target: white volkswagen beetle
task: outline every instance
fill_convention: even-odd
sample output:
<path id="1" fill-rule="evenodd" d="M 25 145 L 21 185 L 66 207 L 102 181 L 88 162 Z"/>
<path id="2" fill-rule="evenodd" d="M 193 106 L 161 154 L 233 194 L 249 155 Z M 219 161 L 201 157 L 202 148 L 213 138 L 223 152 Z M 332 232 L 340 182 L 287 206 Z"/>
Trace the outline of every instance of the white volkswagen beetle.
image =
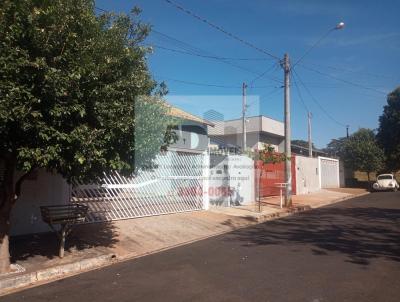
<path id="1" fill-rule="evenodd" d="M 390 190 L 397 191 L 399 187 L 399 185 L 395 178 L 392 174 L 382 174 L 377 177 L 377 181 L 373 184 L 373 188 L 375 191 Z"/>

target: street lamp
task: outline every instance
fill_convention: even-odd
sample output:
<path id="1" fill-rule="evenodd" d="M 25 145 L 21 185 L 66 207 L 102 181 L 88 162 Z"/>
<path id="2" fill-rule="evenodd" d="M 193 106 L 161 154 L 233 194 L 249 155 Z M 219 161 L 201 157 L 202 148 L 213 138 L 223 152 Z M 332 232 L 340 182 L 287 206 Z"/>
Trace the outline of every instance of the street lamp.
<path id="1" fill-rule="evenodd" d="M 321 41 L 325 39 L 332 31 L 339 30 L 343 29 L 345 27 L 345 23 L 343 22 L 339 22 L 335 27 L 330 29 L 322 36 L 306 51 L 291 67 L 292 69 L 296 65 L 301 61 L 302 61 L 304 57 L 308 55 L 309 52 L 321 43 Z"/>
<path id="2" fill-rule="evenodd" d="M 322 36 L 292 65 L 290 63 L 288 54 L 285 54 L 282 65 L 284 72 L 284 127 L 285 143 L 284 141 L 286 158 L 285 163 L 285 182 L 287 186 L 285 194 L 285 207 L 291 206 L 292 202 L 292 172 L 291 167 L 292 163 L 291 159 L 291 120 L 290 97 L 290 73 L 293 68 L 313 49 L 334 30 L 338 30 L 343 29 L 345 25 L 344 22 L 340 22 L 333 28 L 329 29 L 329 31 Z M 312 145 L 312 141 L 308 142 Z"/>
<path id="3" fill-rule="evenodd" d="M 343 22 L 339 22 L 341 23 L 338 23 L 334 29 L 337 30 L 343 29 L 345 27 L 345 23 Z"/>

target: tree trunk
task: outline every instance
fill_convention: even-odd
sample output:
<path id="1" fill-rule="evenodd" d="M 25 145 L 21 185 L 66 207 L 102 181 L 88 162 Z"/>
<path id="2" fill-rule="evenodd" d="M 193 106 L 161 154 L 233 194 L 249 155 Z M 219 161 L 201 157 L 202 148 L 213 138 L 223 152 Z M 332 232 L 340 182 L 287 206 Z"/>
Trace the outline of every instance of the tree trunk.
<path id="1" fill-rule="evenodd" d="M 370 175 L 370 172 L 367 172 L 367 178 L 368 182 L 367 189 L 369 192 L 372 188 L 371 187 Z"/>
<path id="2" fill-rule="evenodd" d="M 0 220 L 0 275 L 9 271 L 10 269 L 10 264 L 9 243 L 9 222 L 10 221 L 5 218 L 1 217 Z"/>
<path id="3" fill-rule="evenodd" d="M 10 269 L 9 236 L 10 226 L 10 218 L 11 210 L 15 201 L 14 181 L 15 161 L 9 158 L 5 158 L 5 165 L 3 182 L 1 183 L 0 202 L 0 274 L 8 272 Z"/>

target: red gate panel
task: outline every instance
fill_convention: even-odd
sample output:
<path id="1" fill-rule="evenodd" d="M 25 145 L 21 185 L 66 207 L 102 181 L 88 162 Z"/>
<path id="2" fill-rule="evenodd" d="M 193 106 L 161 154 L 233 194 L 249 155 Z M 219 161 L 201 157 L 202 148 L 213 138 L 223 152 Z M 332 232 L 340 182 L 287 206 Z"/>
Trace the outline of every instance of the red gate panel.
<path id="1" fill-rule="evenodd" d="M 260 161 L 255 163 L 255 170 L 256 190 L 258 190 L 257 195 L 262 196 L 260 197 L 276 196 L 280 194 L 280 188 L 277 187 L 277 183 L 285 183 L 285 164 L 284 162 L 273 164 L 264 164 Z M 296 194 L 296 178 L 295 161 L 295 157 L 293 154 L 291 158 L 292 182 L 292 194 Z"/>

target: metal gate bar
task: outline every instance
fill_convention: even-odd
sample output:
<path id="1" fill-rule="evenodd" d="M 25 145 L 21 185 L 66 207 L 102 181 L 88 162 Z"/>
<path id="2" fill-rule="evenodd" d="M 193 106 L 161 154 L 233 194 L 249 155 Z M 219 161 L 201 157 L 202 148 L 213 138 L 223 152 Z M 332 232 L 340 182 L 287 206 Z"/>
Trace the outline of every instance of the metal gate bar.
<path id="1" fill-rule="evenodd" d="M 130 177 L 126 177 L 116 172 L 106 175 L 96 183 L 88 185 L 77 183 L 73 184 L 70 202 L 86 204 L 89 208 L 87 222 L 108 221 L 156 215 L 199 210 L 203 209 L 203 172 L 202 168 L 203 162 L 203 154 L 197 154 L 169 151 L 156 157 L 155 162 L 155 168 L 150 170 L 142 170 Z"/>

